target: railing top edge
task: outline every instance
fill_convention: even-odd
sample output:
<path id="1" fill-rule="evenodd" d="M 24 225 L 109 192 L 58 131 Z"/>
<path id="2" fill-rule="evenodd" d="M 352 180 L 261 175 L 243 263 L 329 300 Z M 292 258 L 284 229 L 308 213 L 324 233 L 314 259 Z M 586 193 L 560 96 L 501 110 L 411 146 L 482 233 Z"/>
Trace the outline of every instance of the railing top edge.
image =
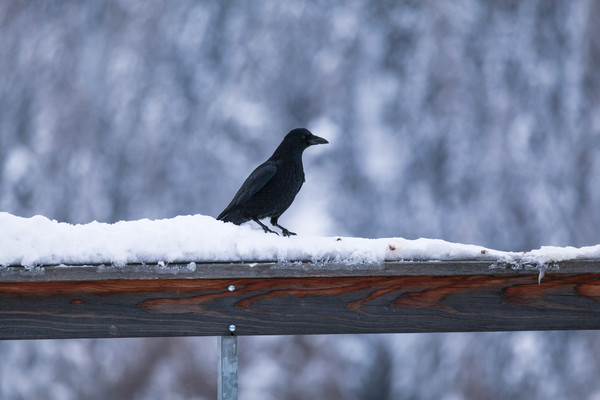
<path id="1" fill-rule="evenodd" d="M 164 279 L 194 279 L 295 278 L 385 276 L 430 276 L 475 275 L 537 274 L 541 272 L 549 274 L 579 274 L 600 273 L 600 259 L 580 259 L 548 262 L 543 264 L 536 264 L 523 261 L 481 260 L 388 260 L 380 262 L 352 262 L 320 261 L 314 262 L 306 260 L 279 262 L 275 261 L 193 262 L 178 262 L 168 263 L 160 262 L 119 265 L 105 264 L 87 264 L 69 265 L 59 264 L 34 266 L 36 267 L 10 266 L 0 267 L 0 282 L 38 281 L 133 280 Z"/>

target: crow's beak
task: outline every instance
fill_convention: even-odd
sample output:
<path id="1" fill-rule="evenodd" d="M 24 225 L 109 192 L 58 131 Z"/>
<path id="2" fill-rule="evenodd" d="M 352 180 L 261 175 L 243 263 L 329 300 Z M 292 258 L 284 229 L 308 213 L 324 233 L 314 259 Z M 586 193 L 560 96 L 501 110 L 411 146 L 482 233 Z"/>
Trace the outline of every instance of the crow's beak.
<path id="1" fill-rule="evenodd" d="M 311 145 L 323 144 L 327 144 L 329 143 L 326 139 L 319 137 L 315 135 L 312 135 L 307 138 L 307 141 L 310 146 Z"/>

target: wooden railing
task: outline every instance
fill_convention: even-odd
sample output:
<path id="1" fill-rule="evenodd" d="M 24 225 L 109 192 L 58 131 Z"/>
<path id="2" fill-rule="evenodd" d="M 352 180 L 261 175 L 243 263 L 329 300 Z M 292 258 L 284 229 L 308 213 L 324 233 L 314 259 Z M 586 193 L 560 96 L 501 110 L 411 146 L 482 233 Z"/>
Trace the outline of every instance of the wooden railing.
<path id="1" fill-rule="evenodd" d="M 600 329 L 600 260 L 576 260 L 557 262 L 541 267 L 545 274 L 539 283 L 539 267 L 490 261 L 442 261 L 386 262 L 373 264 L 289 262 L 283 263 L 195 263 L 127 265 L 118 267 L 107 265 L 72 266 L 6 267 L 0 269 L 0 339 L 87 338 L 209 335 L 230 338 L 239 335 L 322 334 L 542 330 Z M 220 390 L 222 398 L 236 398 L 237 357 L 233 351 L 236 340 L 220 340 L 221 354 L 220 361 L 235 362 L 235 375 L 226 375 L 226 371 L 234 371 L 232 364 L 221 365 L 219 382 L 226 382 L 231 388 Z"/>

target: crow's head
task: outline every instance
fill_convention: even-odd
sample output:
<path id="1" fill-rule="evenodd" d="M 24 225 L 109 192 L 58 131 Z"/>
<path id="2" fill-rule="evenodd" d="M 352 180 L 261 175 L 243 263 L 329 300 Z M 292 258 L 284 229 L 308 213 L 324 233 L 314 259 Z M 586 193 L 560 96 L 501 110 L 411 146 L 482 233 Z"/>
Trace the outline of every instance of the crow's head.
<path id="1" fill-rule="evenodd" d="M 284 142 L 287 142 L 292 145 L 299 148 L 304 149 L 312 145 L 323 144 L 330 143 L 325 139 L 314 135 L 308 130 L 304 128 L 298 128 L 292 130 L 288 133 L 284 139 Z"/>

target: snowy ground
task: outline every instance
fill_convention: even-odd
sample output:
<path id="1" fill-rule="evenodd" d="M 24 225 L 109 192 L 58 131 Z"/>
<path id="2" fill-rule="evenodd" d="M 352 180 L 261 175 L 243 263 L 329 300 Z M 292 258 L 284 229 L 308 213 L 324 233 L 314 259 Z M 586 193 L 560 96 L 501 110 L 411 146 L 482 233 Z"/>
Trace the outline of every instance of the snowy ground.
<path id="1" fill-rule="evenodd" d="M 579 248 L 567 247 L 545 247 L 525 253 L 499 251 L 474 245 L 453 243 L 441 240 L 390 238 L 373 239 L 340 237 L 296 236 L 288 238 L 264 233 L 254 222 L 239 226 L 219 221 L 205 215 L 179 216 L 171 219 L 127 221 L 110 224 L 96 222 L 74 225 L 55 221 L 42 216 L 24 218 L 0 212 L 0 244 L 0 266 L 19 265 L 110 263 L 116 265 L 146 262 L 182 262 L 245 261 L 285 261 L 300 260 L 350 262 L 377 262 L 388 260 L 495 260 L 510 262 L 520 261 L 541 266 L 547 262 L 600 257 L 600 245 Z"/>

